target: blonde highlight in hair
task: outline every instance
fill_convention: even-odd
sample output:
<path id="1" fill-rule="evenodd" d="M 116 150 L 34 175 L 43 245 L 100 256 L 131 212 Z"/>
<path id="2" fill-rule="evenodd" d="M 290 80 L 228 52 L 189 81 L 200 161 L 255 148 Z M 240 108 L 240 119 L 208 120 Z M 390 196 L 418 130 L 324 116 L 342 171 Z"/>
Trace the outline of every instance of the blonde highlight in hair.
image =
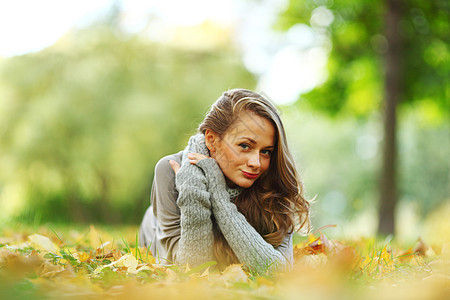
<path id="1" fill-rule="evenodd" d="M 244 113 L 254 113 L 270 121 L 275 129 L 275 148 L 272 154 L 269 167 L 251 187 L 243 190 L 236 200 L 237 209 L 245 216 L 247 220 L 263 238 L 267 242 L 275 247 L 279 246 L 286 235 L 296 230 L 307 227 L 309 231 L 309 202 L 303 197 L 303 186 L 295 167 L 295 164 L 288 147 L 285 131 L 278 112 L 274 105 L 262 96 L 254 92 L 243 89 L 234 89 L 226 92 L 215 102 L 199 127 L 199 131 L 203 133 L 208 129 L 223 137 L 236 120 Z M 214 254 L 220 265 L 226 265 L 239 262 L 214 220 Z"/>

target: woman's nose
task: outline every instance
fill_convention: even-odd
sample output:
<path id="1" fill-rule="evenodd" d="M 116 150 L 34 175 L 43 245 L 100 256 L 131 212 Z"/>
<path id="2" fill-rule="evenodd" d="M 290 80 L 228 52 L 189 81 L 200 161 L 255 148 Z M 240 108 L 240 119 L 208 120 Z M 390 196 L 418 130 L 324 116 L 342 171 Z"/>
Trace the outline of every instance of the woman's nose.
<path id="1" fill-rule="evenodd" d="M 256 152 L 251 153 L 249 156 L 247 163 L 248 166 L 252 168 L 259 168 L 260 166 L 260 158 L 259 153 L 255 151 Z"/>

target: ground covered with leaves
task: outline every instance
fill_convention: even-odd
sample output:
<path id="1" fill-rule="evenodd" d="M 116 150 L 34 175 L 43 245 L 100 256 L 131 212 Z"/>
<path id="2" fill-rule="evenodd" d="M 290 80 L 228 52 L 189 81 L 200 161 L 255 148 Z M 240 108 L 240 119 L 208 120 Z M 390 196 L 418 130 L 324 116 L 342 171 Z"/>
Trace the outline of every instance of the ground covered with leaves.
<path id="1" fill-rule="evenodd" d="M 100 298 L 117 299 L 210 299 L 432 299 L 450 299 L 450 244 L 444 241 L 436 245 L 429 245 L 420 239 L 404 249 L 393 241 L 362 238 L 346 241 L 329 240 L 323 232 L 331 229 L 323 229 L 309 236 L 296 239 L 294 248 L 295 264 L 292 271 L 276 274 L 255 274 L 247 272 L 239 265 L 233 265 L 223 270 L 217 270 L 212 262 L 196 268 L 163 265 L 155 263 L 155 259 L 147 248 L 136 247 L 137 227 L 114 229 L 93 226 L 75 229 L 50 225 L 36 229 L 4 229 L 0 231 L 0 299 L 96 299 Z"/>

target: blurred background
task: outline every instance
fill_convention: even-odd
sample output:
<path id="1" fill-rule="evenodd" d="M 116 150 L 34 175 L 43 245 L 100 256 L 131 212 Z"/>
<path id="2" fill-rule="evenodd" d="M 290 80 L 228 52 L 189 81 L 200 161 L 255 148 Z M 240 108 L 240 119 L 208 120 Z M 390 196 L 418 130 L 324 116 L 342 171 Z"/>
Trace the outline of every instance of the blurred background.
<path id="1" fill-rule="evenodd" d="M 309 199 L 314 199 L 312 206 L 313 227 L 338 224 L 334 232 L 339 235 L 395 234 L 411 240 L 432 231 L 450 232 L 442 224 L 450 218 L 449 191 L 449 57 L 449 2 L 444 0 L 425 1 L 311 0 L 257 0 L 127 1 L 93 0 L 89 1 L 19 0 L 0 3 L 0 226 L 11 224 L 80 223 L 139 224 L 148 205 L 155 163 L 163 156 L 181 150 L 214 101 L 227 89 L 239 87 L 261 92 L 277 104 L 282 114 L 290 144 Z"/>

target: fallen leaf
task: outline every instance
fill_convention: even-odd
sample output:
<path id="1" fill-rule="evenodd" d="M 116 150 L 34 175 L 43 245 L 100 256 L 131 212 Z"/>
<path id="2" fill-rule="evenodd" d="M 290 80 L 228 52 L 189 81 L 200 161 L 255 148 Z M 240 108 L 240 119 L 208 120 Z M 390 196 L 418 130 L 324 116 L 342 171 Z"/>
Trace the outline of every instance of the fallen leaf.
<path id="1" fill-rule="evenodd" d="M 91 258 L 91 255 L 89 253 L 85 252 L 75 252 L 74 254 L 73 252 L 73 257 L 80 263 L 84 262 L 88 262 Z"/>
<path id="2" fill-rule="evenodd" d="M 417 242 L 412 251 L 413 253 L 417 253 L 418 255 L 425 256 L 428 249 L 428 246 L 423 242 L 422 238 L 419 237 L 418 241 Z"/>
<path id="3" fill-rule="evenodd" d="M 132 255 L 131 254 L 127 254 L 123 256 L 122 256 L 119 260 L 113 263 L 114 264 L 118 267 L 126 267 L 128 273 L 136 274 L 137 272 L 136 268 L 138 264 L 138 262 L 136 258 Z"/>
<path id="4" fill-rule="evenodd" d="M 222 273 L 221 278 L 226 281 L 230 283 L 239 282 L 247 282 L 248 280 L 248 276 L 244 271 L 242 268 L 242 265 L 238 264 L 233 264 L 229 266 L 225 268 L 225 269 Z"/>
<path id="5" fill-rule="evenodd" d="M 41 250 L 49 252 L 56 253 L 59 251 L 59 247 L 54 244 L 49 238 L 38 234 L 33 234 L 28 237 L 32 247 L 38 250 Z"/>
<path id="6" fill-rule="evenodd" d="M 152 271 L 152 269 L 147 265 L 144 265 L 140 266 L 138 269 L 137 267 L 137 272 L 142 272 L 140 271 L 148 270 Z"/>

